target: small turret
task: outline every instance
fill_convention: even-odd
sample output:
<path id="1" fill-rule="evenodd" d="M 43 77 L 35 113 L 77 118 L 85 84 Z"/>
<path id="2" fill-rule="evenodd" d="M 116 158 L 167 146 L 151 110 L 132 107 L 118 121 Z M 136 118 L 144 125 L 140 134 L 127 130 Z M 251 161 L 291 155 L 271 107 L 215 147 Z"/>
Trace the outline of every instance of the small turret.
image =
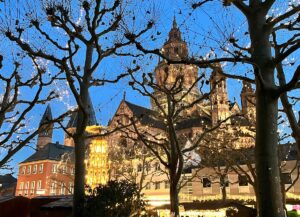
<path id="1" fill-rule="evenodd" d="M 214 124 L 227 118 L 230 116 L 227 87 L 226 84 L 226 77 L 221 74 L 222 70 L 221 66 L 218 64 L 212 67 L 213 71 L 210 79 L 211 89 L 211 96 L 212 116 L 212 120 L 213 124 Z"/>
<path id="2" fill-rule="evenodd" d="M 242 112 L 249 120 L 255 120 L 255 113 L 256 115 L 255 105 L 256 103 L 254 90 L 253 90 L 251 85 L 249 82 L 243 81 L 243 87 L 241 92 L 241 96 Z"/>
<path id="3" fill-rule="evenodd" d="M 41 130 L 41 131 L 38 136 L 37 147 L 38 150 L 42 149 L 47 144 L 52 142 L 53 126 L 54 124 L 48 122 L 53 120 L 52 115 L 51 108 L 49 104 L 46 109 L 40 122 L 39 127 Z"/>

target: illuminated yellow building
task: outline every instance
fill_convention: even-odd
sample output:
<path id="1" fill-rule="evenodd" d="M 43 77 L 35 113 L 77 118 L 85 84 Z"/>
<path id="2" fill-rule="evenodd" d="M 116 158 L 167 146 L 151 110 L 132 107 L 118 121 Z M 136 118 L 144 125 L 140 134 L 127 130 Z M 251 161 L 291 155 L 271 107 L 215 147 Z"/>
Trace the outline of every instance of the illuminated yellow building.
<path id="1" fill-rule="evenodd" d="M 98 138 L 96 138 L 90 141 L 92 142 L 89 145 L 88 158 L 85 160 L 86 164 L 86 184 L 92 187 L 93 188 L 99 184 L 105 184 L 108 180 L 108 166 L 107 159 L 108 161 L 107 145 L 107 141 L 104 139 Z"/>
<path id="2" fill-rule="evenodd" d="M 105 127 L 101 126 L 97 124 L 95 112 L 91 100 L 88 96 L 88 120 L 86 130 L 86 137 L 87 135 L 86 144 L 86 157 L 85 161 L 86 171 L 85 180 L 86 178 L 86 184 L 93 188 L 100 184 L 105 184 L 108 180 L 108 159 L 107 146 L 107 142 L 106 138 L 100 138 L 100 134 L 105 131 Z M 78 112 L 74 111 L 71 116 L 67 128 L 68 133 L 74 133 L 76 129 L 77 117 L 77 113 Z M 74 142 L 71 136 L 66 133 L 64 142 L 65 146 L 69 146 L 74 147 Z"/>

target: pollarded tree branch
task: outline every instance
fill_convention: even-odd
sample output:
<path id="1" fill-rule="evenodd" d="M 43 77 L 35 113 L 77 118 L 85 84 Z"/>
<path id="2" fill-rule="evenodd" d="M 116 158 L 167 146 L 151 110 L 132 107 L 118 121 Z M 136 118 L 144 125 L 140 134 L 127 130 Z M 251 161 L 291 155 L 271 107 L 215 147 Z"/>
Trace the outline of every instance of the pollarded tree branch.
<path id="1" fill-rule="evenodd" d="M 289 11 L 275 18 L 270 22 L 269 21 L 268 26 L 272 26 L 272 27 L 276 25 L 278 23 L 286 19 L 291 17 L 292 16 L 296 14 L 300 11 L 300 5 L 298 6 L 294 6 L 293 9 L 292 9 Z"/>

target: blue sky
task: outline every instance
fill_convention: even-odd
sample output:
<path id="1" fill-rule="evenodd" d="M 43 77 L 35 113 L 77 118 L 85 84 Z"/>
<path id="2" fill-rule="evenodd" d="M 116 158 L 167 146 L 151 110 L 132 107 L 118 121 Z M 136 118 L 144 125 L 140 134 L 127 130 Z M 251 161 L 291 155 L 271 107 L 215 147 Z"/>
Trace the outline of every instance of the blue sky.
<path id="1" fill-rule="evenodd" d="M 239 39 L 239 44 L 246 45 L 249 43 L 246 35 L 247 27 L 245 20 L 241 14 L 231 7 L 224 8 L 221 3 L 208 4 L 202 8 L 195 11 L 191 10 L 191 1 L 167 0 L 155 1 L 145 0 L 135 4 L 129 5 L 128 16 L 136 16 L 136 20 L 126 24 L 133 29 L 138 29 L 144 25 L 148 20 L 153 19 L 155 23 L 154 27 L 144 36 L 140 40 L 145 47 L 152 48 L 160 48 L 168 37 L 168 33 L 171 28 L 174 15 L 176 16 L 177 22 L 185 40 L 188 44 L 190 51 L 190 55 L 196 56 L 205 56 L 213 48 L 219 57 L 225 54 L 219 49 L 220 45 L 227 46 L 227 40 L 232 34 Z M 128 80 L 126 77 L 116 85 L 109 84 L 102 87 L 91 87 L 90 92 L 96 113 L 97 119 L 100 124 L 105 125 L 113 115 L 123 97 L 124 92 L 126 92 L 126 99 L 132 102 L 146 107 L 150 107 L 150 100 L 142 97 L 136 92 L 132 91 L 128 84 Z M 107 75 L 113 77 L 124 69 L 124 67 L 130 65 L 131 59 L 127 58 L 114 57 L 105 60 L 99 67 L 96 74 L 100 76 Z M 64 83 L 56 83 L 55 89 L 58 89 L 61 94 L 61 99 L 50 103 L 52 108 L 53 116 L 58 116 L 70 106 L 75 105 L 72 95 L 64 94 L 69 88 Z M 33 128 L 37 126 L 47 105 L 39 105 L 32 111 L 28 117 L 28 127 Z M 142 68 L 141 72 L 153 72 L 158 60 L 155 56 L 147 57 L 137 60 Z M 236 98 L 239 104 L 239 96 L 241 88 L 241 82 L 228 80 L 228 91 L 230 101 Z M 25 147 L 19 153 L 15 155 L 11 164 L 15 168 L 14 172 L 17 172 L 17 164 L 31 155 L 35 151 L 29 147 Z M 235 73 L 244 75 L 246 72 L 248 77 L 252 77 L 250 66 L 238 66 L 227 64 L 223 69 L 229 73 Z M 1 52 L 16 53 L 16 48 L 1 36 Z M 27 10 L 26 5 L 17 0 L 11 2 L 18 3 L 11 13 L 24 14 Z M 55 130 L 53 139 L 53 143 L 57 141 L 62 144 L 64 135 L 62 130 Z M 23 68 L 24 74 L 33 69 L 29 62 L 25 62 Z M 10 70 L 9 62 L 12 59 L 6 59 L 5 69 Z M 23 91 L 22 95 L 27 96 L 31 90 Z M 210 70 L 204 70 L 208 78 Z M 155 36 L 156 40 L 150 40 L 151 35 Z M 76 16 L 80 17 L 80 12 L 78 11 Z M 54 70 L 50 66 L 49 71 Z"/>

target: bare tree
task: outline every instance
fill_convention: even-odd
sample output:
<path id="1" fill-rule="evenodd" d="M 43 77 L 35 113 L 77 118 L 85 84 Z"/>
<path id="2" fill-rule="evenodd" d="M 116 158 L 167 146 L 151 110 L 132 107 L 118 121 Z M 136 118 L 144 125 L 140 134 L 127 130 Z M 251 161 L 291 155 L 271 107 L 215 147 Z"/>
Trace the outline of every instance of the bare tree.
<path id="1" fill-rule="evenodd" d="M 45 129 L 45 125 L 52 123 L 53 125 L 55 121 L 63 120 L 64 114 L 54 120 L 48 120 L 48 122 L 41 125 L 35 130 L 31 130 L 29 126 L 30 124 L 28 120 L 30 119 L 33 110 L 39 105 L 48 103 L 57 96 L 56 92 L 51 90 L 47 91 L 44 89 L 51 87 L 57 76 L 49 76 L 44 68 L 39 67 L 35 59 L 31 57 L 32 65 L 32 70 L 29 76 L 26 76 L 24 69 L 22 66 L 22 59 L 16 59 L 13 65 L 13 68 L 10 72 L 8 65 L 12 64 L 8 61 L 4 61 L 4 69 L 2 69 L 2 63 L 3 57 L 0 55 L 0 68 L 2 71 L 0 77 L 1 88 L 0 101 L 0 153 L 1 151 L 0 166 L 1 169 L 8 168 L 7 164 L 14 155 L 25 146 L 30 144 L 37 134 Z M 29 87 L 32 91 L 31 95 L 25 94 L 24 93 Z"/>
<path id="2" fill-rule="evenodd" d="M 202 144 L 202 156 L 201 166 L 211 168 L 215 171 L 211 176 L 220 178 L 220 182 L 222 190 L 223 198 L 226 198 L 226 191 L 221 183 L 224 178 L 229 172 L 233 172 L 242 177 L 242 176 L 246 177 L 247 181 L 253 188 L 255 195 L 257 194 L 257 176 L 255 166 L 254 145 L 254 137 L 255 131 L 251 131 L 251 124 L 250 127 L 250 131 L 248 131 L 238 129 L 230 133 L 226 126 L 219 129 L 209 134 Z M 295 184 L 299 178 L 299 163 L 297 159 L 295 159 L 295 144 L 279 144 L 278 157 L 279 155 L 279 163 L 281 178 L 281 187 L 284 206 L 286 201 L 286 194 Z M 279 134 L 280 140 L 278 141 L 285 141 L 286 137 L 284 132 L 283 136 Z M 243 137 L 243 141 L 238 141 Z M 201 176 L 201 171 L 198 172 Z"/>
<path id="3" fill-rule="evenodd" d="M 202 88 L 205 84 L 204 74 L 198 76 L 198 69 L 193 66 L 189 68 L 183 64 L 173 65 L 169 65 L 163 60 L 156 69 L 156 80 L 151 73 L 142 75 L 142 79 L 131 74 L 130 86 L 144 96 L 149 97 L 152 103 L 152 110 L 147 109 L 138 116 L 123 114 L 124 123 L 127 123 L 129 127 L 122 130 L 128 138 L 137 140 L 148 149 L 152 156 L 164 167 L 170 182 L 170 195 L 171 211 L 175 216 L 179 215 L 178 204 L 179 206 L 179 192 L 186 180 L 183 180 L 183 171 L 187 166 L 192 167 L 199 163 L 197 151 L 202 141 L 206 134 L 215 130 L 223 123 L 229 120 L 231 116 L 226 117 L 213 124 L 211 123 L 210 114 L 207 110 L 211 103 L 208 100 L 210 96 L 210 92 L 202 93 Z M 215 85 L 219 84 L 217 81 L 212 87 L 212 91 Z M 200 92 L 198 89 L 198 83 L 200 83 Z M 167 66 L 168 70 L 162 70 Z M 188 73 L 183 76 L 184 71 Z M 192 158 L 186 156 L 193 156 Z"/>
<path id="4" fill-rule="evenodd" d="M 139 145 L 136 141 L 126 141 L 126 136 L 120 141 L 126 142 L 126 147 L 124 147 L 124 144 L 115 145 L 109 148 L 109 152 L 108 156 L 110 163 L 110 176 L 109 174 L 110 179 L 115 180 L 124 179 L 133 183 L 137 183 L 138 191 L 141 195 L 143 189 L 145 189 L 147 183 L 145 181 L 151 181 L 153 176 L 156 175 L 154 171 L 151 170 L 151 165 L 154 159 L 143 146 Z M 127 138 L 128 140 L 131 138 Z M 132 143 L 134 144 L 127 144 Z"/>
<path id="5" fill-rule="evenodd" d="M 113 55 L 122 56 L 129 54 L 122 51 L 123 47 L 130 45 L 131 41 L 123 37 L 124 32 L 120 31 L 122 26 L 126 27 L 125 23 L 126 7 L 126 1 L 115 0 L 109 3 L 98 0 L 96 1 L 81 1 L 79 6 L 77 1 L 29 1 L 29 3 L 43 6 L 37 10 L 29 10 L 24 16 L 24 21 L 15 27 L 9 27 L 4 30 L 6 37 L 17 44 L 22 50 L 35 59 L 39 58 L 48 62 L 51 69 L 62 72 L 61 79 L 66 79 L 67 82 L 78 106 L 77 115 L 76 130 L 72 135 L 75 145 L 75 174 L 74 187 L 73 210 L 73 216 L 84 216 L 84 200 L 85 166 L 84 162 L 85 156 L 85 130 L 89 120 L 88 95 L 89 88 L 92 86 L 100 86 L 108 82 L 115 83 L 128 74 L 138 70 L 138 65 L 134 68 L 129 68 L 123 73 L 116 74 L 114 78 L 109 79 L 105 78 L 97 78 L 95 74 L 103 60 Z M 144 29 L 136 33 L 137 37 L 141 35 L 151 28 L 153 23 L 149 21 Z M 38 36 L 40 40 L 23 40 L 27 35 L 34 39 Z"/>

